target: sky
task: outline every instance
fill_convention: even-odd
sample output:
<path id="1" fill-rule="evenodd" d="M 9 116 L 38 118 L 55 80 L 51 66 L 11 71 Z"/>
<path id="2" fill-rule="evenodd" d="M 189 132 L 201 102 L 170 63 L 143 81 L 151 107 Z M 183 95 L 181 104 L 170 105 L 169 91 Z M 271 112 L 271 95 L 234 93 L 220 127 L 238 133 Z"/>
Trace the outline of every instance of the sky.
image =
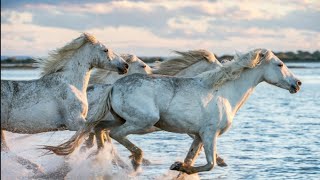
<path id="1" fill-rule="evenodd" d="M 320 0 L 277 0 L 197 1 L 161 1 L 111 1 L 93 0 L 89 1 L 81 0 L 18 0 L 1 0 L 1 55 L 16 56 L 14 55 L 44 56 L 51 50 L 61 47 L 77 37 L 84 31 L 95 35 L 97 39 L 108 47 L 119 53 L 129 53 L 141 56 L 170 56 L 174 50 L 206 49 L 218 55 L 232 54 L 236 51 L 246 51 L 258 48 L 266 48 L 276 52 L 303 50 L 312 52 L 320 49 Z"/>

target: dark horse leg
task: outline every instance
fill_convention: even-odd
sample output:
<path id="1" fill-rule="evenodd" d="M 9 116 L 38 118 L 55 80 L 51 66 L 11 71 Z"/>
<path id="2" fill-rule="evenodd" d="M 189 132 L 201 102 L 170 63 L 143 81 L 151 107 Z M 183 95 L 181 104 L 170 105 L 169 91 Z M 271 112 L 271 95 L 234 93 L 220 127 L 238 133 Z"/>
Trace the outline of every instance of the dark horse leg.
<path id="1" fill-rule="evenodd" d="M 202 149 L 203 145 L 201 139 L 198 135 L 193 135 L 187 134 L 194 139 L 192 144 L 185 159 L 184 160 L 184 164 L 187 166 L 193 166 L 196 159 L 199 155 Z M 216 157 L 217 165 L 221 167 L 227 166 L 227 165 L 222 158 L 219 157 L 217 153 Z M 177 175 L 177 179 L 183 179 L 183 176 L 187 173 L 180 172 L 178 176 Z"/>
<path id="2" fill-rule="evenodd" d="M 186 163 L 190 161 L 193 162 L 189 165 L 193 165 L 194 161 L 197 157 L 201 151 L 203 145 L 200 140 L 199 142 L 197 139 L 197 136 L 191 134 L 187 134 L 193 139 L 194 139 L 192 146 L 191 146 L 189 151 L 184 161 Z M 226 167 L 227 165 L 221 157 L 217 154 L 216 157 L 217 165 L 221 167 Z"/>

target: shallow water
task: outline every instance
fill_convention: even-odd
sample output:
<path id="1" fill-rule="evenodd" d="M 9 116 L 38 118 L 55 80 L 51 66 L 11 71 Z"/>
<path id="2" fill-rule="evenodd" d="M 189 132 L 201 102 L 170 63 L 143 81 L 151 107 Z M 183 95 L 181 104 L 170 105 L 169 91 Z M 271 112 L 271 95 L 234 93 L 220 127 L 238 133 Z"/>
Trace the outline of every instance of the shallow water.
<path id="1" fill-rule="evenodd" d="M 246 103 L 237 114 L 229 131 L 222 135 L 218 140 L 217 150 L 221 157 L 223 157 L 228 166 L 223 168 L 217 167 L 209 172 L 199 173 L 199 177 L 191 176 L 195 179 L 304 179 L 319 179 L 320 173 L 320 63 L 293 64 L 287 63 L 287 65 L 292 66 L 291 70 L 302 82 L 302 88 L 300 92 L 296 94 L 291 94 L 287 91 L 264 83 L 260 84 Z M 149 166 L 144 166 L 139 174 L 128 179 L 170 179 L 176 175 L 176 173 L 168 170 L 171 164 L 177 160 L 182 161 L 188 150 L 192 140 L 186 135 L 163 132 L 158 132 L 145 135 L 134 135 L 128 136 L 131 140 L 144 150 L 144 156 L 153 163 Z M 66 132 L 70 137 L 71 132 L 65 131 L 64 132 L 48 133 L 44 133 L 36 135 L 19 135 L 11 133 L 6 133 L 12 137 L 8 137 L 9 144 L 14 152 L 38 163 L 44 168 L 52 168 L 47 161 L 57 161 L 56 165 L 61 165 L 61 158 L 54 158 L 54 156 L 50 156 L 45 159 L 38 158 L 35 148 L 31 151 L 35 154 L 25 152 L 23 148 L 33 148 L 30 144 L 34 145 L 47 144 L 52 144 L 53 141 L 58 143 L 67 138 Z M 1 79 L 36 79 L 40 72 L 33 70 L 25 70 L 21 71 L 13 70 L 1 70 Z M 115 143 L 121 157 L 127 159 L 129 153 L 121 146 Z M 203 151 L 196 162 L 196 166 L 206 163 Z M 313 68 L 293 68 L 301 65 Z M 16 138 L 27 136 L 23 141 Z M 59 137 L 59 133 L 64 136 L 64 138 Z M 33 141 L 28 144 L 28 138 Z M 35 139 L 40 139 L 39 142 L 34 142 Z M 19 141 L 24 144 L 19 146 Z M 5 173 L 2 168 L 1 174 Z M 3 159 L 0 164 L 3 165 Z"/>

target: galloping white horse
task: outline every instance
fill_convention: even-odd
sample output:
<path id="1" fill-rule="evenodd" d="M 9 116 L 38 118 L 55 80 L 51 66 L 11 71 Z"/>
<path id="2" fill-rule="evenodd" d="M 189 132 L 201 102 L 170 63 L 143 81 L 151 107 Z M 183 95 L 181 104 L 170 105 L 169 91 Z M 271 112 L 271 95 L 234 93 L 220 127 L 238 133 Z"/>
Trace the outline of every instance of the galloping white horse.
<path id="1" fill-rule="evenodd" d="M 1 150 L 7 149 L 3 130 L 19 133 L 26 133 L 30 134 L 57 130 L 65 127 L 70 130 L 77 130 L 84 124 L 88 109 L 87 96 L 86 92 L 92 67 L 107 69 L 113 71 L 117 71 L 122 74 L 127 72 L 128 64 L 120 57 L 112 51 L 96 40 L 94 36 L 85 33 L 75 39 L 63 47 L 56 50 L 50 53 L 48 59 L 42 60 L 38 60 L 42 72 L 42 76 L 39 80 L 23 81 L 15 81 L 1 80 Z"/>
<path id="2" fill-rule="evenodd" d="M 72 146 L 77 146 L 81 137 L 86 134 L 107 114 L 109 110 L 113 113 L 119 125 L 111 129 L 110 136 L 128 149 L 133 155 L 133 164 L 136 169 L 142 161 L 143 151 L 125 137 L 130 134 L 138 134 L 145 133 L 155 126 L 163 130 L 171 132 L 195 134 L 195 138 L 186 158 L 184 163 L 176 162 L 169 168 L 190 174 L 210 170 L 216 165 L 216 145 L 218 136 L 222 134 L 229 128 L 236 113 L 259 83 L 264 81 L 270 84 L 289 90 L 290 93 L 295 93 L 299 91 L 301 83 L 288 69 L 281 60 L 270 51 L 265 49 L 258 49 L 237 57 L 233 61 L 223 66 L 218 70 L 205 72 L 193 78 L 180 78 L 164 76 L 152 76 L 137 74 L 127 76 L 117 81 L 106 95 L 96 115 L 86 123 L 85 127 L 80 130 L 67 142 L 57 147 L 47 146 L 46 148 L 58 154 L 70 151 Z M 207 163 L 206 165 L 196 167 L 192 166 L 200 146 L 203 142 Z M 240 65 L 244 69 L 238 69 Z"/>
<path id="3" fill-rule="evenodd" d="M 222 66 L 220 62 L 216 59 L 215 55 L 210 52 L 206 50 L 201 49 L 199 50 L 193 50 L 184 52 L 180 51 L 173 51 L 180 56 L 178 56 L 167 60 L 158 64 L 156 69 L 152 69 L 136 57 L 132 57 L 132 60 L 126 61 L 130 64 L 127 75 L 135 73 L 148 74 L 158 74 L 174 76 L 181 77 L 192 77 L 197 75 L 203 72 L 217 68 Z M 100 85 L 103 84 L 114 83 L 118 79 L 126 75 L 119 75 L 115 73 L 102 70 L 98 70 L 93 73 L 89 82 L 93 84 L 99 83 L 99 85 L 95 85 L 88 89 L 89 109 L 88 113 L 88 117 L 93 116 L 96 111 L 98 104 L 100 98 L 101 100 L 104 91 L 108 91 L 110 85 Z M 104 126 L 104 121 L 107 121 L 110 125 L 110 121 L 114 121 L 113 115 L 109 114 L 106 119 L 96 126 L 95 133 L 91 133 L 89 137 L 86 141 L 86 147 L 83 148 L 89 148 L 93 146 L 93 139 L 95 134 L 96 134 L 98 149 L 102 148 L 104 145 L 104 140 L 109 138 L 108 134 L 103 134 Z M 226 166 L 226 165 L 220 157 L 219 165 Z M 160 130 L 155 128 L 154 130 Z M 127 57 L 122 57 L 125 59 Z M 90 90 L 93 88 L 94 90 Z M 135 62 L 132 64 L 130 63 Z"/>

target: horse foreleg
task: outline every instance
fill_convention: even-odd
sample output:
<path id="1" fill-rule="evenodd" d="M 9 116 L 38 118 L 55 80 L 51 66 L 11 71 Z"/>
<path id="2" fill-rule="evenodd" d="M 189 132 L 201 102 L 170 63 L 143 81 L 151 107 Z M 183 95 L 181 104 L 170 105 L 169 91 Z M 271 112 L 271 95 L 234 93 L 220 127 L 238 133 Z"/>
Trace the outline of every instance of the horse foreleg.
<path id="1" fill-rule="evenodd" d="M 195 160 L 199 154 L 203 145 L 201 141 L 201 138 L 200 137 L 196 135 L 195 137 L 194 135 L 194 139 L 192 144 L 186 157 L 184 161 L 185 164 L 190 166 L 193 165 Z"/>
<path id="2" fill-rule="evenodd" d="M 195 167 L 187 164 L 187 163 L 176 162 L 169 168 L 172 170 L 176 170 L 187 173 L 188 174 L 199 173 L 197 172 L 207 171 L 211 170 L 214 166 L 216 161 L 216 147 L 217 137 L 217 133 L 214 133 L 214 135 L 212 135 L 213 131 L 208 130 L 202 134 L 201 139 L 204 145 L 204 148 L 207 161 L 207 164 L 203 166 Z M 191 152 L 187 155 L 193 156 L 191 155 L 195 156 L 197 154 L 196 151 L 192 151 L 194 152 Z M 189 160 L 188 162 L 191 163 L 193 162 Z M 197 145 L 197 143 L 194 144 Z"/>
<path id="3" fill-rule="evenodd" d="M 6 142 L 5 137 L 3 130 L 1 130 L 1 151 L 9 151 L 9 149 Z"/>
<path id="4" fill-rule="evenodd" d="M 217 165 L 221 167 L 225 167 L 228 165 L 224 162 L 223 157 L 222 159 L 219 155 L 218 157 L 218 153 L 217 153 L 216 157 L 217 155 L 216 159 L 217 157 Z M 195 139 L 195 135 L 191 134 L 188 134 L 190 138 L 191 137 L 193 139 Z M 203 146 L 201 146 L 199 150 L 199 154 L 200 152 L 201 151 Z M 190 150 L 189 151 L 190 153 Z"/>

